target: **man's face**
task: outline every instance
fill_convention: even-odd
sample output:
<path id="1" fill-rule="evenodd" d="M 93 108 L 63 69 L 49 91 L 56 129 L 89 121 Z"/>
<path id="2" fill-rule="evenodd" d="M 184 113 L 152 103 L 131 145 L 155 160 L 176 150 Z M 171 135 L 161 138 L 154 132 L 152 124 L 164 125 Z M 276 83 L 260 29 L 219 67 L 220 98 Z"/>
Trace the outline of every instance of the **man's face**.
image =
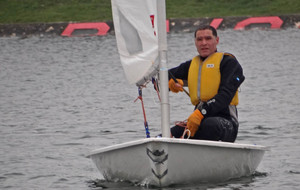
<path id="1" fill-rule="evenodd" d="M 217 37 L 213 36 L 212 31 L 208 29 L 203 29 L 205 30 L 201 30 L 197 31 L 195 41 L 195 43 L 197 50 L 201 57 L 207 57 L 212 54 L 217 50 L 217 45 L 219 42 L 219 37 Z"/>

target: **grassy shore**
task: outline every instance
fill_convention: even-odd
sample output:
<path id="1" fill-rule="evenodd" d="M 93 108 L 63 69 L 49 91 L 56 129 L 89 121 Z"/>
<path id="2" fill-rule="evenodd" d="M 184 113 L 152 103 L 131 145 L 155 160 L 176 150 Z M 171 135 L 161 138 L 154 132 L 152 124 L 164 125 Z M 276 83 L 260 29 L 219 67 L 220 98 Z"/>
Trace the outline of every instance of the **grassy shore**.
<path id="1" fill-rule="evenodd" d="M 32 23 L 37 22 L 41 23 L 54 22 L 70 22 L 68 21 L 79 22 L 112 21 L 112 18 L 110 0 L 0 0 L 0 23 L 8 24 L 15 23 Z M 240 16 L 264 16 L 294 14 L 300 14 L 300 0 L 185 0 L 166 0 L 167 14 L 167 18 L 190 18 L 213 17 Z"/>

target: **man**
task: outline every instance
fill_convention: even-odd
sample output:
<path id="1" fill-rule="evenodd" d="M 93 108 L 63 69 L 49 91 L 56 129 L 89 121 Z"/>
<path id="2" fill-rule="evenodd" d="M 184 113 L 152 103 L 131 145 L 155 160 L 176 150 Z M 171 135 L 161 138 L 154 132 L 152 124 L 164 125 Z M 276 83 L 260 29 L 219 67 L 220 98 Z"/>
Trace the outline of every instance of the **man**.
<path id="1" fill-rule="evenodd" d="M 194 112 L 189 117 L 187 121 L 187 128 L 190 132 L 191 138 L 196 139 L 209 140 L 230 142 L 234 142 L 237 136 L 239 126 L 236 107 L 238 103 L 238 88 L 245 79 L 242 68 L 238 61 L 232 54 L 220 52 L 217 52 L 217 47 L 219 40 L 216 29 L 210 26 L 204 26 L 197 29 L 194 34 L 195 38 L 195 45 L 199 54 L 191 60 L 185 62 L 176 67 L 169 70 L 170 79 L 169 82 L 169 87 L 172 92 L 178 93 L 179 91 L 183 91 L 183 83 L 188 84 L 189 92 L 191 101 L 195 108 Z M 178 126 L 171 127 L 171 134 L 177 138 L 181 137 L 186 128 Z"/>

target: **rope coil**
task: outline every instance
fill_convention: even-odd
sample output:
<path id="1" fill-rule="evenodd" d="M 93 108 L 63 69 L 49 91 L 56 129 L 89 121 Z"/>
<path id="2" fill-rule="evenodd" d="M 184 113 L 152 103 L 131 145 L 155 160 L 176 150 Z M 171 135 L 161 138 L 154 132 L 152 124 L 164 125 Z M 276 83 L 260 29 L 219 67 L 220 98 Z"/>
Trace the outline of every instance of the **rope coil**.
<path id="1" fill-rule="evenodd" d="M 184 127 L 185 129 L 181 137 L 179 138 L 184 139 L 185 135 L 188 134 L 186 139 L 189 139 L 191 134 L 190 130 L 187 128 L 187 120 L 183 120 L 185 121 L 176 121 L 175 124 L 177 126 Z"/>

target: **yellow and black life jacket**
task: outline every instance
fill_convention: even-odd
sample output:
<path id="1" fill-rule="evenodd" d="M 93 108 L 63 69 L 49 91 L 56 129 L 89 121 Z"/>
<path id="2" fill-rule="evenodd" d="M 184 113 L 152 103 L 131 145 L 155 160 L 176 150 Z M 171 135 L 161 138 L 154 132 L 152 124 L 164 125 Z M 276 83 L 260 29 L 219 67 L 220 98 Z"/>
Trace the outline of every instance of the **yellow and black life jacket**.
<path id="1" fill-rule="evenodd" d="M 220 68 L 220 64 L 223 58 L 224 53 L 220 52 L 216 52 L 208 57 L 203 61 L 197 56 L 193 58 L 189 68 L 188 79 L 188 85 L 191 101 L 193 105 L 197 105 L 201 101 L 206 102 L 214 97 L 218 92 L 219 87 L 221 79 Z M 230 104 L 231 105 L 238 105 L 238 90 L 235 95 Z"/>

